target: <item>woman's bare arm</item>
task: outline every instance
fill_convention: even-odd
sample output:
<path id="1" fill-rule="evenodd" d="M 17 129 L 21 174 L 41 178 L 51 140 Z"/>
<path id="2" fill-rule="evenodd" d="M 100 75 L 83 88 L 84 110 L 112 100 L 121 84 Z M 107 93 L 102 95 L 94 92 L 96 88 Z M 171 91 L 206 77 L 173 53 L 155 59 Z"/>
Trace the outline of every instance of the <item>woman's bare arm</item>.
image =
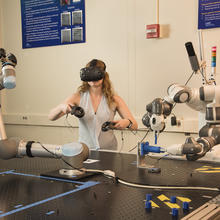
<path id="1" fill-rule="evenodd" d="M 138 126 L 137 122 L 134 118 L 128 107 L 122 98 L 118 96 L 115 96 L 114 99 L 116 104 L 116 108 L 118 112 L 122 119 L 114 121 L 116 123 L 115 127 L 118 128 L 123 128 L 121 129 L 127 128 L 130 124 L 130 120 L 132 123 L 130 129 L 135 130 L 139 127 Z"/>
<path id="2" fill-rule="evenodd" d="M 71 112 L 71 106 L 78 105 L 79 105 L 80 101 L 80 94 L 78 93 L 74 93 L 74 94 L 64 100 L 65 101 L 54 108 L 52 109 L 51 110 L 48 116 L 49 120 L 51 120 L 53 121 L 58 119 L 64 115 Z"/>

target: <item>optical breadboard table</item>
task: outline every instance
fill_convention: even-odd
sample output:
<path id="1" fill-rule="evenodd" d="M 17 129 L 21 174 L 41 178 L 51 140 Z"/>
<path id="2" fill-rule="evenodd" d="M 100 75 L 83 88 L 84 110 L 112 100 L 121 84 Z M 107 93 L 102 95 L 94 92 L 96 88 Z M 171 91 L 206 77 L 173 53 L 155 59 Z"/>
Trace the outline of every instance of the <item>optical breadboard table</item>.
<path id="1" fill-rule="evenodd" d="M 0 160 L 0 219 L 31 219 L 35 220 L 44 219 L 63 220 L 68 219 L 87 220 L 94 219 L 98 220 L 105 219 L 114 220 L 127 219 L 180 219 L 189 214 L 207 202 L 219 195 L 217 191 L 200 190 L 152 189 L 139 188 L 125 185 L 99 174 L 91 176 L 79 180 L 75 180 L 49 175 L 62 168 L 63 164 L 61 160 L 56 159 L 34 158 L 17 158 L 9 160 Z M 84 163 L 86 168 L 104 170 L 111 170 L 115 172 L 117 177 L 122 180 L 127 182 L 136 184 L 149 185 L 209 187 L 220 187 L 220 164 L 216 163 L 195 162 L 178 160 L 163 159 L 159 160 L 147 157 L 147 162 L 161 168 L 161 173 L 148 173 L 146 169 L 137 168 L 137 162 L 136 155 L 119 153 L 108 152 L 92 151 L 88 163 Z M 146 198 L 150 195 L 152 209 L 145 209 Z M 178 216 L 172 216 L 172 208 L 178 209 Z M 182 208 L 185 201 L 189 204 L 189 209 L 185 210 Z M 175 198 L 175 202 L 171 202 L 171 198 Z"/>

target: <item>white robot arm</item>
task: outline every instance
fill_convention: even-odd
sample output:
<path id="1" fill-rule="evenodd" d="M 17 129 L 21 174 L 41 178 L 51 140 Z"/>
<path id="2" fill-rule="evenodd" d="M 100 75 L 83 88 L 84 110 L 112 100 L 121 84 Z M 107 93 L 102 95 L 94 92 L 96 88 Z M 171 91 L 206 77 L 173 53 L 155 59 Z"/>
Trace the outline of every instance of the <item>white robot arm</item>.
<path id="1" fill-rule="evenodd" d="M 147 112 L 143 117 L 142 121 L 144 125 L 152 130 L 156 133 L 162 132 L 165 128 L 165 121 L 166 117 L 170 115 L 174 106 L 174 103 L 185 103 L 194 110 L 206 113 L 206 125 L 200 129 L 199 134 L 199 138 L 195 139 L 191 137 L 187 138 L 184 144 L 176 145 L 167 148 L 167 152 L 176 155 L 183 155 L 185 154 L 188 160 L 196 160 L 202 157 L 214 146 L 220 143 L 220 86 L 210 85 L 203 86 L 198 89 L 188 87 L 177 84 L 172 84 L 168 89 L 168 95 L 163 99 L 158 98 L 146 106 Z"/>
<path id="2" fill-rule="evenodd" d="M 142 121 L 145 126 L 156 132 L 162 132 L 165 128 L 165 121 L 166 117 L 170 115 L 174 106 L 174 103 L 184 103 L 189 102 L 192 96 L 192 91 L 189 87 L 183 86 L 176 84 L 171 84 L 173 85 L 169 86 L 167 91 L 168 93 L 168 97 L 167 95 L 164 99 L 158 98 L 154 99 L 153 101 L 146 106 L 147 113 L 143 116 Z"/>
<path id="3" fill-rule="evenodd" d="M 15 75 L 15 67 L 17 64 L 17 60 L 14 54 L 10 53 L 6 55 L 6 51 L 2 48 L 0 48 L 0 60 L 2 64 L 2 70 L 0 76 L 0 90 L 5 89 L 3 88 L 12 89 L 16 86 Z"/>

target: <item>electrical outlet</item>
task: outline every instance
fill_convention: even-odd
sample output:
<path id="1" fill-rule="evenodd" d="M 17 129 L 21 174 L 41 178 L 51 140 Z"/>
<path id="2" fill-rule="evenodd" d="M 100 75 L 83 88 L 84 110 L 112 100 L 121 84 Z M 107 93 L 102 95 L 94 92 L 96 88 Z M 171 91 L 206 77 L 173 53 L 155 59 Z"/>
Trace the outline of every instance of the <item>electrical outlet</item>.
<path id="1" fill-rule="evenodd" d="M 28 117 L 26 116 L 22 116 L 22 120 L 28 120 Z"/>

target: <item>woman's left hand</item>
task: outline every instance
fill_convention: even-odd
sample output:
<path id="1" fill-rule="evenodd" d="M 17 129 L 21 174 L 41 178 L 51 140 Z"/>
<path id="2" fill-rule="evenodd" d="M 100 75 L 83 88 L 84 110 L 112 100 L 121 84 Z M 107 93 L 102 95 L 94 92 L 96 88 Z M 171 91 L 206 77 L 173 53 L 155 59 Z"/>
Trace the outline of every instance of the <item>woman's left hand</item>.
<path id="1" fill-rule="evenodd" d="M 118 129 L 123 129 L 127 128 L 130 123 L 131 122 L 127 119 L 122 119 L 113 121 L 115 123 L 114 127 Z"/>

